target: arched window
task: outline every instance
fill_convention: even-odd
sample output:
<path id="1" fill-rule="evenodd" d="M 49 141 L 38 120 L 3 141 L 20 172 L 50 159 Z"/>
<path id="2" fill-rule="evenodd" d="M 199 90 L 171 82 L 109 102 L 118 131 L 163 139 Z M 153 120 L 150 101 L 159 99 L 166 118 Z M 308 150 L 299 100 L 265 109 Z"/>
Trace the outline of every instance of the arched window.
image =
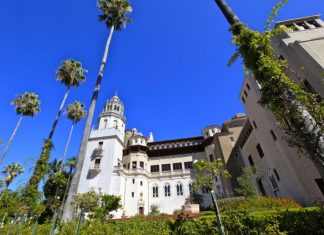
<path id="1" fill-rule="evenodd" d="M 189 192 L 192 193 L 193 192 L 193 188 L 192 183 L 189 183 Z"/>
<path id="2" fill-rule="evenodd" d="M 158 187 L 159 186 L 155 185 L 153 187 L 153 197 L 158 197 Z"/>
<path id="3" fill-rule="evenodd" d="M 104 119 L 104 123 L 103 127 L 104 129 L 107 128 L 107 119 Z"/>
<path id="4" fill-rule="evenodd" d="M 165 197 L 167 197 L 171 196 L 170 189 L 170 185 L 168 184 L 167 183 L 164 187 L 165 193 Z"/>
<path id="5" fill-rule="evenodd" d="M 117 130 L 118 126 L 118 121 L 116 120 L 114 120 L 114 128 L 116 128 Z"/>
<path id="6" fill-rule="evenodd" d="M 273 172 L 268 171 L 268 174 L 269 180 L 271 184 L 273 191 L 275 191 L 279 190 L 278 185 L 272 173 Z"/>
<path id="7" fill-rule="evenodd" d="M 177 191 L 177 194 L 178 196 L 183 195 L 183 187 L 181 183 L 179 183 L 181 182 L 177 183 L 176 187 Z"/>

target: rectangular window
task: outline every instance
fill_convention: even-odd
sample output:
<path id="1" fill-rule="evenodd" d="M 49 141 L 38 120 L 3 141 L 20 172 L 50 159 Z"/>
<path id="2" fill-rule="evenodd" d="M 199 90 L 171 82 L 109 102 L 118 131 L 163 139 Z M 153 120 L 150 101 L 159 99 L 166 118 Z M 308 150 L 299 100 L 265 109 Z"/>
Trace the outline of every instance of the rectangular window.
<path id="1" fill-rule="evenodd" d="M 135 179 L 132 179 L 132 183 L 135 184 Z"/>
<path id="2" fill-rule="evenodd" d="M 98 149 L 100 149 L 101 150 L 103 146 L 103 142 L 99 142 L 98 145 Z"/>
<path id="3" fill-rule="evenodd" d="M 96 158 L 95 161 L 94 166 L 95 168 L 99 168 L 100 166 L 101 158 Z"/>
<path id="4" fill-rule="evenodd" d="M 256 129 L 257 129 L 257 126 L 254 120 L 253 123 L 253 124 Z"/>
<path id="5" fill-rule="evenodd" d="M 244 89 L 244 93 L 247 98 L 248 96 L 248 95 L 246 91 Z"/>
<path id="6" fill-rule="evenodd" d="M 151 172 L 159 172 L 159 165 L 152 165 L 151 168 Z"/>
<path id="7" fill-rule="evenodd" d="M 193 163 L 191 160 L 190 162 L 186 162 L 184 163 L 185 167 L 185 169 L 192 169 L 193 167 Z"/>
<path id="8" fill-rule="evenodd" d="M 140 186 L 143 186 L 143 181 L 140 181 Z"/>
<path id="9" fill-rule="evenodd" d="M 137 167 L 137 163 L 138 162 L 134 161 L 132 163 L 132 169 L 136 169 Z"/>
<path id="10" fill-rule="evenodd" d="M 123 164 L 123 168 L 125 168 L 126 170 L 127 166 L 126 164 L 125 164 Z"/>
<path id="11" fill-rule="evenodd" d="M 277 138 L 274 132 L 272 131 L 274 130 L 270 130 L 271 135 L 274 141 L 275 140 L 276 142 Z"/>
<path id="12" fill-rule="evenodd" d="M 130 169 L 130 163 L 127 164 L 127 169 Z"/>
<path id="13" fill-rule="evenodd" d="M 241 97 L 243 103 L 245 103 L 245 101 L 244 97 Z"/>
<path id="14" fill-rule="evenodd" d="M 144 162 L 140 161 L 140 168 L 143 169 L 144 169 Z"/>
<path id="15" fill-rule="evenodd" d="M 277 183 L 275 179 L 271 173 L 269 176 L 269 178 L 273 191 L 275 191 L 279 190 Z"/>
<path id="16" fill-rule="evenodd" d="M 134 192 L 132 192 L 132 196 L 134 199 Z"/>
<path id="17" fill-rule="evenodd" d="M 280 181 L 280 178 L 278 173 L 276 169 L 274 167 L 273 171 L 278 181 Z"/>
<path id="18" fill-rule="evenodd" d="M 173 170 L 181 170 L 182 168 L 182 163 L 173 163 Z"/>
<path id="19" fill-rule="evenodd" d="M 248 159 L 251 166 L 254 166 L 254 162 L 251 155 L 247 157 L 249 158 Z"/>
<path id="20" fill-rule="evenodd" d="M 162 164 L 162 171 L 170 171 L 171 169 L 171 165 L 169 164 Z"/>
<path id="21" fill-rule="evenodd" d="M 262 149 L 260 144 L 259 143 L 256 147 L 259 154 L 260 158 L 263 158 L 264 157 L 264 153 Z"/>
<path id="22" fill-rule="evenodd" d="M 251 155 L 249 155 L 248 159 L 254 175 L 256 171 L 256 168 L 255 168 L 253 159 Z"/>
<path id="23" fill-rule="evenodd" d="M 246 86 L 249 91 L 250 89 L 250 87 L 248 83 L 246 83 Z"/>
<path id="24" fill-rule="evenodd" d="M 315 181 L 317 185 L 324 196 L 324 183 L 323 179 L 319 178 L 318 178 L 316 179 L 315 180 Z"/>

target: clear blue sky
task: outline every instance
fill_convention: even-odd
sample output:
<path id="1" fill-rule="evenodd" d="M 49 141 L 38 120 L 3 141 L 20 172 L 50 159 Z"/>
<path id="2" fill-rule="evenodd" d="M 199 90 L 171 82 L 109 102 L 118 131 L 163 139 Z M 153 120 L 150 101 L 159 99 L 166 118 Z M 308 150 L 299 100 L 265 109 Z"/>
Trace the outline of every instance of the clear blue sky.
<path id="1" fill-rule="evenodd" d="M 134 11 L 131 15 L 133 22 L 124 31 L 116 33 L 113 40 L 96 111 L 95 121 L 106 100 L 117 90 L 126 107 L 127 129 L 135 127 L 145 135 L 152 131 L 156 140 L 160 140 L 201 135 L 200 131 L 204 126 L 214 124 L 220 125 L 236 113 L 244 111 L 238 97 L 239 90 L 243 80 L 242 64 L 238 63 L 228 68 L 226 63 L 234 51 L 227 23 L 213 0 L 131 0 Z M 94 85 L 108 31 L 97 19 L 98 11 L 94 0 L 57 0 L 53 1 L 35 0 L 3 0 L 0 6 L 0 77 L 1 81 L 0 104 L 1 117 L 0 128 L 0 138 L 6 143 L 18 119 L 10 102 L 17 94 L 27 91 L 38 93 L 42 102 L 41 106 L 42 110 L 35 118 L 25 118 L 21 126 L 2 166 L 11 162 L 19 162 L 24 164 L 27 173 L 16 182 L 20 185 L 31 173 L 29 169 L 33 163 L 25 160 L 39 157 L 43 140 L 47 136 L 66 88 L 55 80 L 55 71 L 62 60 L 73 58 L 80 60 L 88 71 L 86 83 L 79 88 L 72 90 L 68 99 L 68 104 L 78 99 L 88 105 Z M 249 0 L 243 1 L 227 0 L 242 21 L 248 24 L 252 29 L 262 30 L 266 20 L 276 0 Z M 281 11 L 278 20 L 293 18 L 323 13 L 324 5 L 322 1 L 290 0 L 286 7 Z M 60 121 L 53 140 L 55 145 L 52 158 L 62 156 L 70 125 L 64 115 Z M 77 155 L 84 121 L 75 130 L 68 156 Z"/>

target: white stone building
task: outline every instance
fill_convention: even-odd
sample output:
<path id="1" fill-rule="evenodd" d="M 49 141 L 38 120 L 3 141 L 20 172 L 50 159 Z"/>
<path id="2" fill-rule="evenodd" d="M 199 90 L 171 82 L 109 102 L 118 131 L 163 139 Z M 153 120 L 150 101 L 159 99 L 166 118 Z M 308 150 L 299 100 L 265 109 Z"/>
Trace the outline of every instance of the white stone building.
<path id="1" fill-rule="evenodd" d="M 97 127 L 91 130 L 88 142 L 85 159 L 78 187 L 78 193 L 84 193 L 93 190 L 97 191 L 101 190 L 103 193 L 121 196 L 123 208 L 114 215 L 118 218 L 123 215 L 128 216 L 133 216 L 137 214 L 148 214 L 152 205 L 156 205 L 162 213 L 172 214 L 176 210 L 181 209 L 190 195 L 192 188 L 191 184 L 194 177 L 194 171 L 192 168 L 193 161 L 200 159 L 208 160 L 214 152 L 215 147 L 210 140 L 215 134 L 222 132 L 218 126 L 210 126 L 203 129 L 203 136 L 154 142 L 152 133 L 149 138 L 144 136 L 135 129 L 125 131 L 124 105 L 118 97 L 114 96 L 107 102 L 97 122 Z M 203 206 L 208 207 L 211 203 L 210 192 L 202 191 L 201 193 L 204 199 Z M 223 188 L 220 181 L 216 183 L 218 191 L 216 195 L 224 195 Z"/>

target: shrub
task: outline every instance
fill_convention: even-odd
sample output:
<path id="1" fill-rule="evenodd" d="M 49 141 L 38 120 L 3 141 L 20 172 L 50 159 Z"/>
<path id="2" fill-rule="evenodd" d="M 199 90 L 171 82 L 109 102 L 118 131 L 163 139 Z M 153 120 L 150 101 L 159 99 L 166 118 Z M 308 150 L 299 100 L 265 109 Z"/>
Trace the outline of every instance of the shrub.
<path id="1" fill-rule="evenodd" d="M 218 201 L 219 208 L 221 213 L 228 213 L 234 211 L 244 211 L 248 212 L 255 211 L 262 211 L 279 209 L 296 208 L 301 208 L 301 206 L 296 202 L 290 199 L 284 198 L 262 197 L 250 198 L 238 197 L 236 198 L 222 199 Z"/>
<path id="2" fill-rule="evenodd" d="M 181 215 L 183 213 L 181 209 L 175 209 L 173 212 L 174 215 Z"/>

